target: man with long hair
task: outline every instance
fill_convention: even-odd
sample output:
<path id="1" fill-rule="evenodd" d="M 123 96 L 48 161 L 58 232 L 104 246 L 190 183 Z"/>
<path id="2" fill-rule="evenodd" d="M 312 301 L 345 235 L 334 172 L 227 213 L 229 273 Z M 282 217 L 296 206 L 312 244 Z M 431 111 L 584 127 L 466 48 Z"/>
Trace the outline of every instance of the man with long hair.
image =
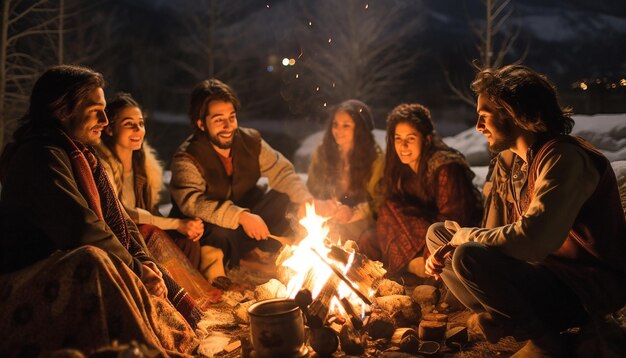
<path id="1" fill-rule="evenodd" d="M 168 294 L 177 296 L 176 306 L 193 325 L 201 317 L 192 302 L 188 306 L 184 292 L 169 290 L 168 278 L 148 255 L 142 238 L 116 198 L 103 168 L 91 146 L 99 143 L 102 131 L 108 122 L 105 112 L 104 81 L 101 74 L 81 66 L 62 65 L 49 68 L 36 82 L 32 91 L 29 110 L 11 143 L 4 149 L 0 162 L 2 189 L 0 201 L 0 287 L 4 287 L 0 316 L 13 318 L 0 321 L 0 355 L 36 356 L 42 353 L 61 348 L 77 348 L 90 353 L 117 340 L 121 344 L 137 342 L 166 355 L 191 354 L 198 344 L 194 331 L 167 300 Z"/>
<path id="2" fill-rule="evenodd" d="M 479 72 L 471 86 L 477 97 L 477 130 L 486 136 L 490 149 L 499 153 L 493 177 L 482 228 L 461 228 L 455 222 L 437 223 L 429 229 L 428 244 L 433 254 L 426 264 L 427 271 L 441 278 L 461 302 L 476 313 L 470 319 L 469 324 L 493 343 L 508 335 L 528 342 L 514 357 L 570 356 L 559 332 L 574 326 L 579 326 L 620 308 L 626 303 L 626 223 L 622 210 L 615 175 L 609 162 L 599 151 L 583 139 L 569 135 L 574 123 L 570 116 L 570 110 L 559 106 L 555 87 L 542 75 L 525 66 L 512 65 L 497 69 L 486 69 Z"/>

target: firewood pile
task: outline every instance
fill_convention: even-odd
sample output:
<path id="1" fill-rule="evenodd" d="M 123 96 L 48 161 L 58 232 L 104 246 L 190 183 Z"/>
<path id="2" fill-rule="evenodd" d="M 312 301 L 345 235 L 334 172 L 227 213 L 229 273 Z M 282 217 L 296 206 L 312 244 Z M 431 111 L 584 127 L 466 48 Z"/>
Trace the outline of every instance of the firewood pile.
<path id="1" fill-rule="evenodd" d="M 343 245 L 325 243 L 328 249 L 323 253 L 311 248 L 320 263 L 310 266 L 309 270 L 314 271 L 325 265 L 333 272 L 325 281 L 320 289 L 315 287 L 314 272 L 306 272 L 299 288 L 293 295 L 288 292 L 289 278 L 293 276 L 293 269 L 280 265 L 292 255 L 293 247 L 286 246 L 277 258 L 278 277 L 256 287 L 254 291 L 254 299 L 237 305 L 234 313 L 238 321 L 248 323 L 247 310 L 253 303 L 271 298 L 292 297 L 303 313 L 307 334 L 307 345 L 320 356 L 328 356 L 341 352 L 346 355 L 365 356 L 377 356 L 385 352 L 400 352 L 431 357 L 442 356 L 442 351 L 459 350 L 466 346 L 469 340 L 467 328 L 462 326 L 448 327 L 448 316 L 435 310 L 440 295 L 436 287 L 425 285 L 417 286 L 408 295 L 405 287 L 398 283 L 384 278 L 385 271 L 380 262 L 370 260 L 359 252 L 355 243 L 347 242 Z"/>

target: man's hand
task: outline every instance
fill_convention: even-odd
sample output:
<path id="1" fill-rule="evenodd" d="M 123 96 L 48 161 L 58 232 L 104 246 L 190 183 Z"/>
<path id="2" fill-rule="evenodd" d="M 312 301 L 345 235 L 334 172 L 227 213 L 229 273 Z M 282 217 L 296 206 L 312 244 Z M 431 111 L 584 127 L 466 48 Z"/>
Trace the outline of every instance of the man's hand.
<path id="1" fill-rule="evenodd" d="M 162 278 L 162 274 L 155 263 L 150 261 L 142 262 L 143 268 L 143 275 L 141 279 L 145 286 L 149 293 L 162 298 L 166 298 L 168 293 L 167 288 L 163 279 Z"/>
<path id="2" fill-rule="evenodd" d="M 180 219 L 179 224 L 177 231 L 185 236 L 192 241 L 198 241 L 202 236 L 204 229 L 204 225 L 201 219 L 197 218 L 192 219 Z"/>
<path id="3" fill-rule="evenodd" d="M 434 276 L 437 280 L 438 279 L 445 266 L 445 261 L 452 256 L 454 251 L 455 247 L 450 244 L 445 245 L 440 247 L 434 252 L 429 256 L 425 263 L 425 273 L 430 276 Z"/>
<path id="4" fill-rule="evenodd" d="M 246 211 L 245 211 L 240 214 L 239 219 L 239 223 L 243 228 L 246 235 L 256 240 L 263 240 L 267 239 L 270 234 L 269 230 L 266 224 L 263 219 L 259 216 Z"/>

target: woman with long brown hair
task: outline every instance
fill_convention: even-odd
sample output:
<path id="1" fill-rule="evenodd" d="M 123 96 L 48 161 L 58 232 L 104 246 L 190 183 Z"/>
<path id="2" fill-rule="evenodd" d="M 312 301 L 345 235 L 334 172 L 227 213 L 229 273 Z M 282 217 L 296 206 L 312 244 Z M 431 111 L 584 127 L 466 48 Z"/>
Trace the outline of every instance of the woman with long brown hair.
<path id="1" fill-rule="evenodd" d="M 471 182 L 474 175 L 462 154 L 446 145 L 434 129 L 429 109 L 419 104 L 401 104 L 391 111 L 387 119 L 387 150 L 383 183 L 384 201 L 380 207 L 376 226 L 378 253 L 367 252 L 370 258 L 381 259 L 390 275 L 405 270 L 424 278 L 424 260 L 429 254 L 425 244 L 425 236 L 430 225 L 435 222 L 453 220 L 466 225 L 479 224 L 482 216 L 482 202 L 481 195 Z"/>
<path id="2" fill-rule="evenodd" d="M 213 299 L 208 296 L 210 288 L 196 270 L 197 267 L 209 282 L 220 288 L 226 288 L 231 282 L 225 276 L 221 250 L 212 247 L 213 253 L 201 252 L 197 242 L 203 234 L 203 222 L 199 219 L 183 219 L 162 217 L 157 206 L 160 199 L 160 192 L 163 186 L 162 175 L 163 170 L 154 150 L 145 140 L 145 117 L 139 103 L 129 93 L 117 93 L 107 104 L 106 110 L 109 123 L 103 131 L 102 142 L 96 148 L 120 201 L 131 218 L 138 226 L 153 256 L 170 271 L 175 280 L 181 285 L 202 305 Z M 195 252 L 197 259 L 189 262 L 176 244 L 182 247 L 185 252 Z M 202 254 L 207 257 L 203 261 L 212 263 L 202 266 Z"/>
<path id="3" fill-rule="evenodd" d="M 360 101 L 352 99 L 341 103 L 332 111 L 322 144 L 314 152 L 309 170 L 307 185 L 310 191 L 316 199 L 326 200 L 328 212 L 331 216 L 331 234 L 338 235 L 342 241 L 349 240 L 357 241 L 363 233 L 374 226 L 373 215 L 377 200 L 376 185 L 381 177 L 384 162 L 383 151 L 376 143 L 372 132 L 374 125 L 370 110 L 366 104 Z"/>

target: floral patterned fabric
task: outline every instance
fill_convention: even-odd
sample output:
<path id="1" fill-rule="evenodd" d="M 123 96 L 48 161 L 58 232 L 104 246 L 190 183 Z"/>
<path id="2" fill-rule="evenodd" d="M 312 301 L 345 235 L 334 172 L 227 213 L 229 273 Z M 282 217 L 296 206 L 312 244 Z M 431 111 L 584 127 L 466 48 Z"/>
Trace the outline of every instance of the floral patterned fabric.
<path id="1" fill-rule="evenodd" d="M 85 246 L 67 253 L 58 251 L 48 258 L 17 272 L 0 275 L 0 318 L 0 356 L 6 357 L 19 356 L 35 357 L 65 346 L 78 349 L 88 354 L 115 341 L 121 344 L 127 344 L 133 341 L 160 352 L 162 356 L 179 357 L 192 356 L 198 345 L 198 339 L 181 314 L 165 299 L 150 295 L 138 277 L 118 258 L 92 246 Z"/>

